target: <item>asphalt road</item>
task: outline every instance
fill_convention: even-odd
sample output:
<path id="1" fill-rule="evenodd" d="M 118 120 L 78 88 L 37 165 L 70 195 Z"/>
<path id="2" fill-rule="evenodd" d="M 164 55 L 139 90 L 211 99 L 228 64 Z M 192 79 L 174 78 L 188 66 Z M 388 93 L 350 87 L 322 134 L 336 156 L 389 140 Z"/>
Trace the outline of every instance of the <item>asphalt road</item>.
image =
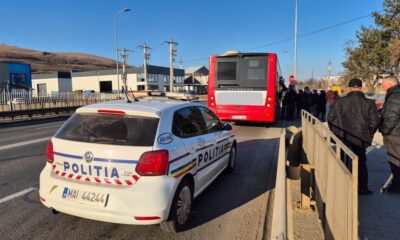
<path id="1" fill-rule="evenodd" d="M 2 128 L 0 132 L 0 225 L 0 239 L 148 239 L 261 239 L 269 196 L 271 191 L 274 187 L 277 153 L 279 141 L 280 128 L 276 127 L 265 128 L 261 126 L 239 125 L 234 126 L 238 140 L 238 159 L 236 170 L 230 174 L 223 174 L 204 192 L 196 199 L 189 230 L 178 234 L 163 233 L 157 225 L 147 226 L 121 225 L 88 220 L 64 214 L 53 215 L 49 209 L 43 206 L 38 199 L 39 174 L 45 163 L 45 151 L 48 138 L 58 129 L 62 122 L 52 122 L 25 126 Z M 5 201 L 8 197 L 27 189 L 31 192 L 24 195 Z"/>

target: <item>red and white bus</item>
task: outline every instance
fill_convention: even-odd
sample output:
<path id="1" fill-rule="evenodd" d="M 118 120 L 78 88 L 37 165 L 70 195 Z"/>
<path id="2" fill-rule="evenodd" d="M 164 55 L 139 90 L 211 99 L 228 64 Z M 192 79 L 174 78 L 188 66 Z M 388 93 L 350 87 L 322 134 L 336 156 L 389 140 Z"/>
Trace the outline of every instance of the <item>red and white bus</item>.
<path id="1" fill-rule="evenodd" d="M 231 121 L 250 121 L 270 123 L 275 122 L 279 115 L 280 104 L 278 95 L 279 87 L 279 81 L 281 74 L 279 65 L 276 54 L 272 53 L 249 53 L 229 52 L 222 55 L 212 55 L 210 59 L 208 89 L 208 107 L 212 109 L 221 119 Z"/>

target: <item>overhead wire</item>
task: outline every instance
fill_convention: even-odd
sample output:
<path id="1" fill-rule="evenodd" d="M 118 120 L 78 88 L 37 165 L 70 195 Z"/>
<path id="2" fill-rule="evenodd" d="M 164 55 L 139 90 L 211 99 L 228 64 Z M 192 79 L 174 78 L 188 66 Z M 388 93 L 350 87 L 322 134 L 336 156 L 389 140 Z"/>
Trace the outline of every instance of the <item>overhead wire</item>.
<path id="1" fill-rule="evenodd" d="M 335 28 L 354 22 L 358 21 L 362 19 L 367 18 L 371 16 L 371 14 L 366 14 L 368 15 L 365 15 L 354 18 L 335 24 L 331 25 L 318 29 L 302 34 L 298 35 L 298 38 L 302 38 L 325 31 Z M 266 44 L 255 47 L 241 50 L 243 51 L 250 51 L 268 47 L 284 43 L 289 41 L 294 40 L 294 37 L 289 37 L 291 38 L 288 38 L 276 41 Z M 184 61 L 187 62 L 192 62 L 204 60 L 208 60 L 208 57 L 202 57 L 204 58 L 189 59 Z"/>

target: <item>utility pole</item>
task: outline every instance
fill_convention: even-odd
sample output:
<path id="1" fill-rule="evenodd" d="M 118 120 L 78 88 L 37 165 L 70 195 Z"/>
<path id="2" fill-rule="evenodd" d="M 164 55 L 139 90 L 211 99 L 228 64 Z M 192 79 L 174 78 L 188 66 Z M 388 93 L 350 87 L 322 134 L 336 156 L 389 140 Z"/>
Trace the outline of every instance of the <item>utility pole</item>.
<path id="1" fill-rule="evenodd" d="M 331 84 L 331 74 L 333 67 L 332 69 L 332 64 L 331 59 L 329 59 L 327 68 L 328 74 L 329 75 L 325 77 L 325 82 L 324 80 L 326 87 L 327 89 Z"/>
<path id="2" fill-rule="evenodd" d="M 175 43 L 172 39 L 168 41 L 163 42 L 169 44 L 170 54 L 170 92 L 173 92 L 174 84 L 174 69 L 173 64 L 175 61 L 175 60 L 177 49 L 175 48 L 178 44 L 176 41 Z"/>
<path id="3" fill-rule="evenodd" d="M 184 69 L 183 60 L 182 56 L 181 58 L 180 56 L 180 69 Z"/>
<path id="4" fill-rule="evenodd" d="M 311 76 L 312 74 L 311 79 L 314 80 L 314 72 L 312 68 L 312 71 Z"/>
<path id="5" fill-rule="evenodd" d="M 294 35 L 294 60 L 293 73 L 295 77 L 295 81 L 296 80 L 298 79 L 297 72 L 297 43 L 298 33 L 297 35 L 298 29 L 298 0 L 295 0 L 295 18 Z"/>
<path id="6" fill-rule="evenodd" d="M 128 88 L 127 83 L 127 76 L 126 67 L 127 63 L 126 59 L 128 55 L 127 52 L 133 52 L 132 50 L 128 50 L 124 48 L 121 49 L 122 67 L 122 79 L 124 91 L 124 93 L 127 92 Z"/>
<path id="7" fill-rule="evenodd" d="M 328 70 L 329 79 L 330 79 L 332 70 L 333 70 L 332 65 L 331 59 L 329 59 L 328 64 L 327 70 Z"/>
<path id="8" fill-rule="evenodd" d="M 144 55 L 144 76 L 145 80 L 144 85 L 144 90 L 147 90 L 148 78 L 148 67 L 147 69 L 148 62 L 150 58 L 150 53 L 148 52 L 152 49 L 145 43 L 141 44 L 143 45 L 138 46 L 143 49 Z"/>

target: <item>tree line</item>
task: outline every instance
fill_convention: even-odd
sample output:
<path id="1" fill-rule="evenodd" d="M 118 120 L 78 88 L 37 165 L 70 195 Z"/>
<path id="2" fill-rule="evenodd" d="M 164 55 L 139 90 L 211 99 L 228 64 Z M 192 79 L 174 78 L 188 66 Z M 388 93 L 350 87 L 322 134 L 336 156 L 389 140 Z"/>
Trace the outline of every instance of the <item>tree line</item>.
<path id="1" fill-rule="evenodd" d="M 375 24 L 372 26 L 361 26 L 361 28 L 356 34 L 356 45 L 353 41 L 347 43 L 345 48 L 347 59 L 342 63 L 347 73 L 347 78 L 357 77 L 363 79 L 368 89 L 372 90 L 378 85 L 379 77 L 383 74 L 392 74 L 399 75 L 400 71 L 400 0 L 384 0 L 382 14 L 376 11 L 372 13 Z"/>

